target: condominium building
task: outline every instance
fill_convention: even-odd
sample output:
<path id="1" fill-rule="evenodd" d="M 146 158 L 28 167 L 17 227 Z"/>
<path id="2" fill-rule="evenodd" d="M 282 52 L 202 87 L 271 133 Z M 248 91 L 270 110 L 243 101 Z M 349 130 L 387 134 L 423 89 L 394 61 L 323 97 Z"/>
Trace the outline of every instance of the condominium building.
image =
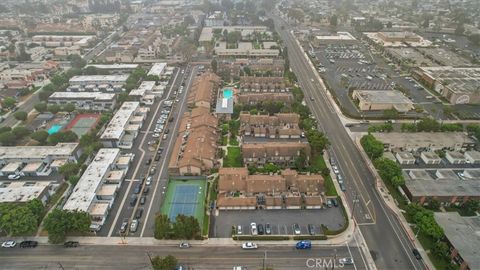
<path id="1" fill-rule="evenodd" d="M 54 104 L 62 106 L 66 104 L 74 104 L 76 108 L 81 110 L 102 111 L 113 110 L 116 104 L 116 95 L 112 93 L 92 92 L 55 92 L 49 97 L 48 102 L 50 104 Z"/>

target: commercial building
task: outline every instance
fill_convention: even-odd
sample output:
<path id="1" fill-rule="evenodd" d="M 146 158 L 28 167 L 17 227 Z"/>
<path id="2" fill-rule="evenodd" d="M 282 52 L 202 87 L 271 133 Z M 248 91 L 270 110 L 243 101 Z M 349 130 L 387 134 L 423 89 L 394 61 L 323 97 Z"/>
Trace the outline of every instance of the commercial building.
<path id="1" fill-rule="evenodd" d="M 130 149 L 133 145 L 134 140 L 138 134 L 146 117 L 147 113 L 142 110 L 139 102 L 124 102 L 112 118 L 106 127 L 100 138 L 100 140 L 105 147 L 117 147 L 126 149 Z"/>
<path id="2" fill-rule="evenodd" d="M 413 70 L 412 71 L 412 76 L 427 87 L 432 89 L 448 100 L 452 104 L 476 104 L 480 103 L 480 91 L 478 91 L 480 83 L 480 67 L 462 68 L 457 68 L 449 66 L 445 66 L 443 67 L 419 67 Z"/>
<path id="3" fill-rule="evenodd" d="M 408 165 L 415 164 L 416 159 L 415 158 L 412 153 L 408 152 L 397 152 L 396 154 L 395 152 L 395 157 L 398 162 L 399 163 L 403 165 Z"/>
<path id="4" fill-rule="evenodd" d="M 299 126 L 300 116 L 294 113 L 279 113 L 272 116 L 266 115 L 252 115 L 248 113 L 240 113 L 240 136 L 251 136 L 257 138 L 284 139 L 300 139 L 302 132 Z"/>
<path id="5" fill-rule="evenodd" d="M 401 47 L 403 48 L 385 48 L 385 54 L 390 57 L 393 61 L 399 64 L 407 65 L 412 67 L 425 66 L 439 66 L 435 62 L 421 53 L 415 48 L 406 47 L 408 48 Z"/>
<path id="6" fill-rule="evenodd" d="M 434 217 L 436 222 L 444 230 L 445 239 L 449 245 L 449 255 L 452 260 L 459 265 L 461 270 L 480 269 L 480 258 L 478 253 L 478 249 L 480 242 L 480 236 L 478 232 L 480 231 L 480 217 L 476 216 L 472 217 L 462 217 L 456 212 L 435 212 Z"/>
<path id="7" fill-rule="evenodd" d="M 93 160 L 86 169 L 76 185 L 72 193 L 63 207 L 64 210 L 77 211 L 82 211 L 88 213 L 92 220 L 90 229 L 94 231 L 99 231 L 105 222 L 112 205 L 132 159 L 132 155 L 122 156 L 119 148 L 101 148 L 98 152 Z"/>
<path id="8" fill-rule="evenodd" d="M 217 118 L 210 113 L 210 109 L 206 107 L 196 107 L 190 112 L 185 113 L 181 121 L 179 129 L 179 133 L 174 145 L 169 164 L 169 173 L 179 175 L 200 175 L 213 168 L 217 165 L 216 155 L 217 151 L 217 126 L 218 122 Z"/>
<path id="9" fill-rule="evenodd" d="M 437 64 L 441 66 L 465 67 L 472 66 L 472 63 L 467 59 L 447 49 L 439 47 L 432 48 L 416 48 L 420 53 L 433 60 Z"/>
<path id="10" fill-rule="evenodd" d="M 389 110 L 394 109 L 399 112 L 407 112 L 414 109 L 413 103 L 405 96 L 402 92 L 394 90 L 354 90 L 352 95 L 353 99 L 358 101 L 359 110 L 366 111 Z"/>
<path id="11" fill-rule="evenodd" d="M 23 181 L 2 181 L 0 184 L 0 203 L 21 203 L 28 202 L 35 199 L 39 199 L 41 201 L 45 204 L 50 196 L 55 190 L 49 181 L 38 181 L 34 182 L 30 181 L 27 182 Z"/>
<path id="12" fill-rule="evenodd" d="M 123 85 L 125 84 L 127 79 L 128 79 L 129 75 L 90 75 L 86 76 L 76 76 L 72 77 L 69 81 L 69 86 L 66 91 L 84 91 L 91 92 L 95 91 L 108 92 L 115 92 L 124 91 Z"/>
<path id="13" fill-rule="evenodd" d="M 318 46 L 324 45 L 335 44 L 352 44 L 357 42 L 357 39 L 352 35 L 348 32 L 338 32 L 332 35 L 319 35 L 315 36 L 313 43 Z"/>
<path id="14" fill-rule="evenodd" d="M 112 93 L 92 92 L 55 92 L 49 97 L 48 102 L 50 104 L 55 104 L 61 106 L 68 104 L 74 104 L 77 109 L 81 110 L 102 111 L 113 110 L 116 104 L 116 95 Z"/>
<path id="15" fill-rule="evenodd" d="M 241 146 L 243 158 L 243 164 L 247 166 L 262 166 L 268 163 L 273 163 L 282 166 L 292 166 L 294 163 L 296 158 L 303 154 L 308 162 L 310 154 L 310 145 L 306 142 L 301 142 L 283 141 L 281 142 L 251 143 L 245 143 Z"/>
<path id="16" fill-rule="evenodd" d="M 14 146 L 16 147 L 6 146 L 0 147 L 0 176 L 6 176 L 12 174 L 16 174 L 22 176 L 49 176 L 61 166 L 69 162 L 75 162 L 80 155 L 80 148 L 78 143 L 59 143 L 54 146 Z"/>
<path id="17" fill-rule="evenodd" d="M 451 175 L 443 170 L 440 172 L 432 171 L 431 174 L 424 170 L 412 170 L 408 172 L 404 171 L 403 173 L 405 181 L 405 184 L 402 188 L 410 201 L 422 204 L 427 203 L 429 199 L 434 199 L 445 205 L 456 204 L 462 203 L 470 199 L 479 200 L 480 198 L 480 179 L 461 180 L 457 177 L 451 177 Z"/>
<path id="18" fill-rule="evenodd" d="M 365 34 L 371 41 L 383 47 L 426 47 L 431 46 L 431 42 L 412 32 L 404 31 L 399 32 L 370 32 Z"/>
<path id="19" fill-rule="evenodd" d="M 451 151 L 470 150 L 475 147 L 476 141 L 471 138 L 466 134 L 461 132 L 440 132 L 436 133 L 426 132 L 406 133 L 392 132 L 390 133 L 374 133 L 373 135 L 384 144 L 385 150 L 416 151 L 422 151 L 449 150 Z"/>
<path id="20" fill-rule="evenodd" d="M 321 175 L 305 174 L 301 174 L 294 170 L 288 169 L 282 170 L 280 174 L 270 175 L 266 174 L 258 175 L 249 175 L 247 168 L 244 167 L 240 168 L 223 168 L 219 169 L 218 196 L 217 206 L 222 210 L 235 209 L 289 209 L 312 208 L 320 208 L 324 201 L 321 195 L 324 191 L 324 179 Z"/>

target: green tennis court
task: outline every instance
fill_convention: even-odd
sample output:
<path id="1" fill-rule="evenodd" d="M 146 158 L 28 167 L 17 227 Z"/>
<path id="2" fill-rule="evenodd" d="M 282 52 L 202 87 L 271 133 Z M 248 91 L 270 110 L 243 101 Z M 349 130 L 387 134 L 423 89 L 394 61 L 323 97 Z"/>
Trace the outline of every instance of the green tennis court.
<path id="1" fill-rule="evenodd" d="M 198 219 L 199 224 L 203 224 L 205 199 L 206 184 L 206 180 L 187 180 L 171 179 L 169 182 L 165 200 L 161 208 L 162 214 L 166 214 L 173 223 L 177 215 L 193 216 Z"/>

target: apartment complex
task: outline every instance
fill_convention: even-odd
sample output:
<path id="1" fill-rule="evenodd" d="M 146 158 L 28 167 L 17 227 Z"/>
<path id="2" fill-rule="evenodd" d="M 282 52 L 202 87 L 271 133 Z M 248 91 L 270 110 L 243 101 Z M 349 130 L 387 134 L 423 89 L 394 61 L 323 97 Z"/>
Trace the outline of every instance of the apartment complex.
<path id="1" fill-rule="evenodd" d="M 240 78 L 240 86 L 239 90 L 238 95 L 235 96 L 237 102 L 243 104 L 255 104 L 269 101 L 286 103 L 289 104 L 293 102 L 293 96 L 289 89 L 285 87 L 284 77 L 263 77 L 245 76 Z"/>
<path id="2" fill-rule="evenodd" d="M 207 72 L 196 78 L 192 85 L 187 98 L 187 102 L 189 106 L 201 107 L 210 108 L 214 105 L 213 101 L 220 83 L 220 78 L 213 73 Z"/>
<path id="3" fill-rule="evenodd" d="M 133 145 L 133 141 L 137 136 L 140 130 L 148 112 L 148 109 L 141 108 L 139 102 L 124 102 L 112 118 L 106 127 L 100 138 L 100 140 L 105 147 L 117 147 L 126 149 L 130 149 Z"/>
<path id="4" fill-rule="evenodd" d="M 69 81 L 69 86 L 66 91 L 73 91 L 71 92 L 79 91 L 94 92 L 92 91 L 109 92 L 117 92 L 124 91 L 123 87 L 127 80 L 130 75 L 89 75 L 85 76 L 76 76 L 72 77 Z"/>
<path id="5" fill-rule="evenodd" d="M 230 48 L 226 42 L 218 42 L 214 49 L 215 54 L 221 57 L 251 57 L 255 58 L 256 57 L 278 57 L 281 51 L 275 47 L 279 46 L 274 42 L 263 42 L 262 46 L 258 47 L 250 42 L 239 42 L 236 48 Z"/>
<path id="6" fill-rule="evenodd" d="M 402 133 L 392 132 L 390 133 L 373 133 L 374 136 L 383 143 L 386 151 L 407 151 L 428 150 L 433 151 L 438 150 L 462 151 L 474 149 L 476 142 L 466 134 L 461 132 L 446 132 L 432 133 L 428 132 Z"/>
<path id="7" fill-rule="evenodd" d="M 310 156 L 310 145 L 305 141 L 276 141 L 274 142 L 243 143 L 241 147 L 243 156 L 243 164 L 247 166 L 262 166 L 268 163 L 273 163 L 282 166 L 293 166 L 296 158 L 304 154 L 307 162 Z"/>
<path id="8" fill-rule="evenodd" d="M 94 231 L 100 230 L 106 219 L 122 182 L 132 160 L 132 155 L 127 155 L 121 156 L 119 148 L 103 148 L 100 149 L 79 180 L 63 208 L 65 210 L 87 212 L 90 216 L 92 221 L 90 229 Z"/>
<path id="9" fill-rule="evenodd" d="M 34 182 L 30 181 L 20 181 L 16 181 L 0 182 L 0 203 L 23 203 L 28 202 L 35 199 L 39 199 L 44 205 L 50 197 L 50 195 L 54 193 L 55 189 L 50 181 L 38 181 Z"/>
<path id="10" fill-rule="evenodd" d="M 293 113 L 279 113 L 272 116 L 266 115 L 252 115 L 248 113 L 240 113 L 240 136 L 250 136 L 258 138 L 283 139 L 297 139 L 302 136 L 302 132 L 299 127 L 300 115 Z"/>
<path id="11" fill-rule="evenodd" d="M 50 104 L 55 104 L 61 106 L 68 104 L 74 104 L 76 108 L 80 110 L 97 111 L 104 111 L 113 110 L 116 104 L 116 95 L 112 93 L 92 92 L 55 92 L 49 97 L 48 102 Z"/>
<path id="12" fill-rule="evenodd" d="M 49 176 L 61 166 L 69 162 L 75 162 L 80 155 L 80 148 L 78 143 L 60 143 L 54 146 L 17 146 L 13 147 L 7 146 L 0 147 L 0 176 L 6 176 L 11 174 L 15 174 L 23 176 Z"/>
<path id="13" fill-rule="evenodd" d="M 241 168 L 221 168 L 219 171 L 219 177 L 218 188 L 219 192 L 217 204 L 220 210 L 233 209 L 298 209 L 305 208 L 309 209 L 320 208 L 324 201 L 321 195 L 324 190 L 324 180 L 321 175 L 305 174 L 299 174 L 297 171 L 289 169 L 283 170 L 278 174 L 270 175 L 249 175 L 247 167 Z"/>
<path id="14" fill-rule="evenodd" d="M 283 59 L 269 58 L 235 58 L 231 59 L 218 59 L 218 69 L 226 71 L 232 76 L 240 76 L 245 73 L 244 68 L 248 67 L 250 73 L 259 76 L 270 76 L 281 77 L 284 75 L 284 71 L 285 63 Z"/>

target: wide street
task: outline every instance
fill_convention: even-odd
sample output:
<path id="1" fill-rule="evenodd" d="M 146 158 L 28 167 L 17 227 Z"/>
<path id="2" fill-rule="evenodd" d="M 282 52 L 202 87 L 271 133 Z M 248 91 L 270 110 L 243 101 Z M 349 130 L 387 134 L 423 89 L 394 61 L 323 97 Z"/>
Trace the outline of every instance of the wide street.
<path id="1" fill-rule="evenodd" d="M 66 248 L 62 246 L 48 245 L 30 249 L 15 248 L 11 249 L 3 249 L 0 253 L 0 269 L 104 269 L 151 269 L 149 257 L 172 255 L 178 259 L 180 265 L 194 269 L 220 269 L 229 270 L 236 266 L 244 266 L 250 269 L 261 269 L 265 260 L 265 265 L 276 269 L 332 269 L 332 262 L 336 260 L 335 269 L 367 269 L 359 257 L 357 248 L 345 245 L 332 247 L 314 247 L 310 250 L 297 250 L 292 246 L 261 246 L 256 250 L 242 250 L 240 246 L 230 247 L 193 246 L 188 249 L 181 249 L 176 246 L 134 246 L 130 245 L 120 246 L 104 246 L 100 245 L 90 246 L 80 246 L 76 248 Z M 340 266 L 339 259 L 353 256 L 355 265 Z"/>
<path id="2" fill-rule="evenodd" d="M 304 53 L 299 46 L 291 32 L 290 26 L 278 16 L 274 15 L 275 24 L 288 50 L 291 68 L 296 73 L 300 84 L 305 93 L 307 104 L 318 121 L 321 128 L 327 135 L 331 143 L 329 152 L 335 159 L 344 177 L 347 190 L 346 194 L 350 208 L 354 210 L 354 216 L 366 241 L 378 269 L 424 269 L 424 265 L 413 257 L 412 250 L 413 246 L 408 237 L 394 215 L 388 208 L 375 190 L 375 178 L 369 170 L 360 153 L 346 131 L 327 95 L 327 90 L 323 88 L 314 69 L 312 69 Z"/>

